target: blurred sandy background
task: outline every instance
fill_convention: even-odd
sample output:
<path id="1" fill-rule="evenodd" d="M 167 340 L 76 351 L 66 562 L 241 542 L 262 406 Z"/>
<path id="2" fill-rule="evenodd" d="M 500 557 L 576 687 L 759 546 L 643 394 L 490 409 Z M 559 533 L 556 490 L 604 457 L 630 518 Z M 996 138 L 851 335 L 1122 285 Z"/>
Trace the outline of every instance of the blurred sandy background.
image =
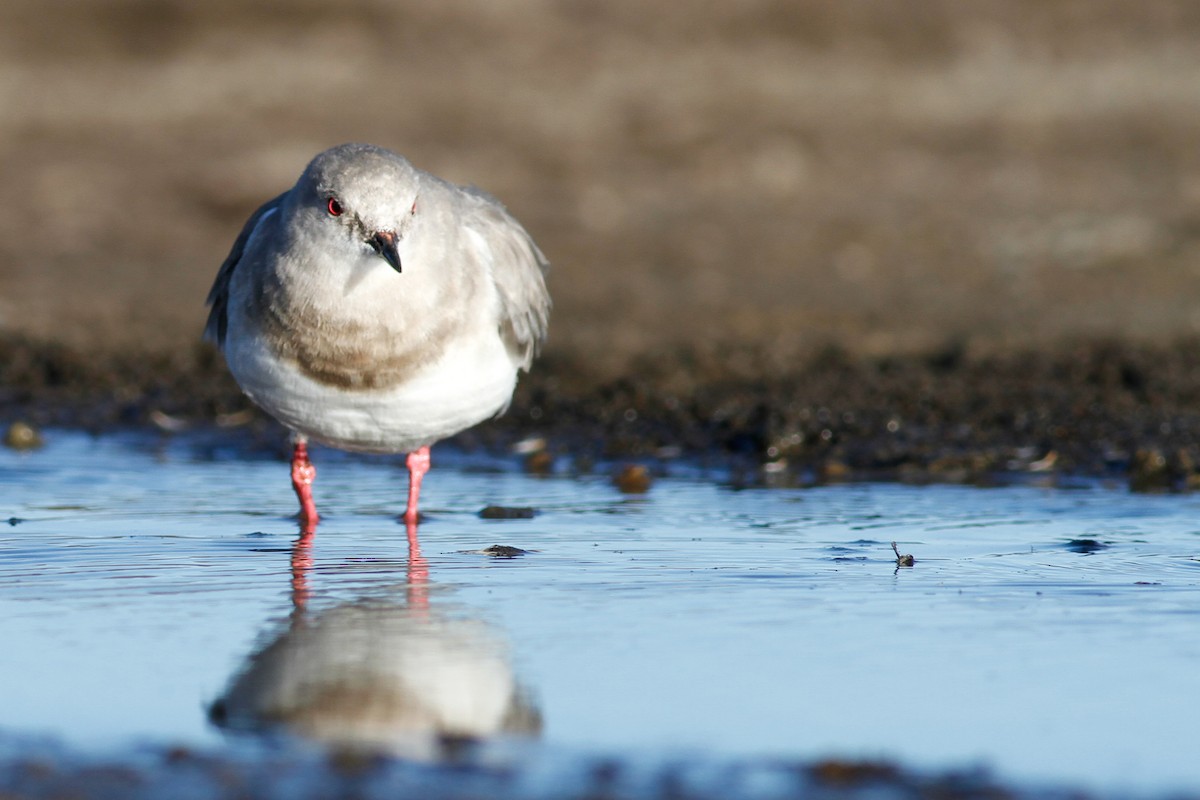
<path id="1" fill-rule="evenodd" d="M 553 262 L 551 352 L 618 369 L 629 357 L 683 344 L 764 343 L 783 352 L 831 341 L 866 354 L 920 350 L 955 341 L 983 349 L 1104 334 L 1154 342 L 1200 331 L 1200 4 L 1186 0 L 756 0 L 654 4 L 624 0 L 445 0 L 441 2 L 154 2 L 150 0 L 52 0 L 0 5 L 0 330 L 90 346 L 170 350 L 194 341 L 203 323 L 205 294 L 241 223 L 259 203 L 288 187 L 315 151 L 357 139 L 389 146 L 442 177 L 477 184 L 500 197 L 533 234 Z"/>

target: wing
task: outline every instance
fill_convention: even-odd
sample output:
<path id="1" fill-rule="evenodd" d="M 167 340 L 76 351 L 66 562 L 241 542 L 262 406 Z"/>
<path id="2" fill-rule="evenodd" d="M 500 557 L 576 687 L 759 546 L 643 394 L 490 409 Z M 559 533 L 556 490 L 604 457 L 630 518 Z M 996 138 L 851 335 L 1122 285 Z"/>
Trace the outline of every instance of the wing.
<path id="1" fill-rule="evenodd" d="M 204 331 L 203 338 L 219 346 L 223 346 L 227 329 L 227 314 L 230 284 L 235 269 L 242 259 L 247 243 L 258 226 L 269 214 L 277 210 L 286 192 L 261 205 L 250 217 L 237 237 L 230 252 L 220 267 L 205 304 L 211 307 Z"/>
<path id="2" fill-rule="evenodd" d="M 528 369 L 546 337 L 551 302 L 545 281 L 550 264 L 527 232 L 493 197 L 473 187 L 467 187 L 464 199 L 469 209 L 462 222 L 480 245 L 485 261 L 489 262 L 501 306 L 500 332 L 509 348 L 514 352 L 524 369 Z"/>

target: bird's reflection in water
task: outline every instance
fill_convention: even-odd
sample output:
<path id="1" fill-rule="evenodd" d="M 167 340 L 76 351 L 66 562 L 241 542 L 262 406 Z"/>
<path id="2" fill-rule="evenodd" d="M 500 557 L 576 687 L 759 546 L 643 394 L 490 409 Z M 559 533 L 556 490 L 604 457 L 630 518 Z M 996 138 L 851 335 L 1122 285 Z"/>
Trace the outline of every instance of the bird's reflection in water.
<path id="1" fill-rule="evenodd" d="M 364 599 L 317 612 L 309 611 L 312 534 L 302 534 L 292 549 L 292 614 L 283 632 L 249 658 L 223 695 L 210 707 L 210 719 L 221 729 L 269 734 L 284 731 L 340 749 L 366 750 L 416 759 L 437 760 L 458 756 L 470 750 L 465 745 L 502 734 L 535 736 L 541 731 L 541 714 L 515 679 L 501 639 L 482 622 L 443 614 L 430 605 L 427 564 L 420 554 L 414 527 L 410 527 L 405 598 Z"/>

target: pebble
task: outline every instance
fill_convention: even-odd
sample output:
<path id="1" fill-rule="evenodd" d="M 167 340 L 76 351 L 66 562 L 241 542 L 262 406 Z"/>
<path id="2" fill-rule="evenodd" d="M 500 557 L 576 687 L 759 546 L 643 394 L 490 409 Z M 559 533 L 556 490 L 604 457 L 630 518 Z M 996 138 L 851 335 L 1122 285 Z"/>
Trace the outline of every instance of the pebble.
<path id="1" fill-rule="evenodd" d="M 652 484 L 652 477 L 647 467 L 640 465 L 625 465 L 613 476 L 613 483 L 620 492 L 627 494 L 644 494 L 649 490 Z"/>
<path id="2" fill-rule="evenodd" d="M 16 421 L 9 425 L 3 439 L 4 445 L 12 449 L 22 451 L 38 449 L 43 446 L 44 441 L 40 432 L 33 426 L 21 421 Z"/>

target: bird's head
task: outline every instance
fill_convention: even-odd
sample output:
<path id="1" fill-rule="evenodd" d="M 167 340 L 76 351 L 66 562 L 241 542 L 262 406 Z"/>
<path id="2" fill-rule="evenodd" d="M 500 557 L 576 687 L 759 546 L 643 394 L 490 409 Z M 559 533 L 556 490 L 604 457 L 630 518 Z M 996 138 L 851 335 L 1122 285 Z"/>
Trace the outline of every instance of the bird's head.
<path id="1" fill-rule="evenodd" d="M 402 272 L 401 245 L 417 214 L 419 205 L 420 174 L 406 159 L 384 148 L 362 144 L 344 144 L 329 149 L 317 155 L 308 166 L 293 191 L 296 212 L 309 219 L 308 228 L 312 235 L 323 238 L 339 247 L 347 247 L 363 255 L 376 255 L 398 272 Z"/>

